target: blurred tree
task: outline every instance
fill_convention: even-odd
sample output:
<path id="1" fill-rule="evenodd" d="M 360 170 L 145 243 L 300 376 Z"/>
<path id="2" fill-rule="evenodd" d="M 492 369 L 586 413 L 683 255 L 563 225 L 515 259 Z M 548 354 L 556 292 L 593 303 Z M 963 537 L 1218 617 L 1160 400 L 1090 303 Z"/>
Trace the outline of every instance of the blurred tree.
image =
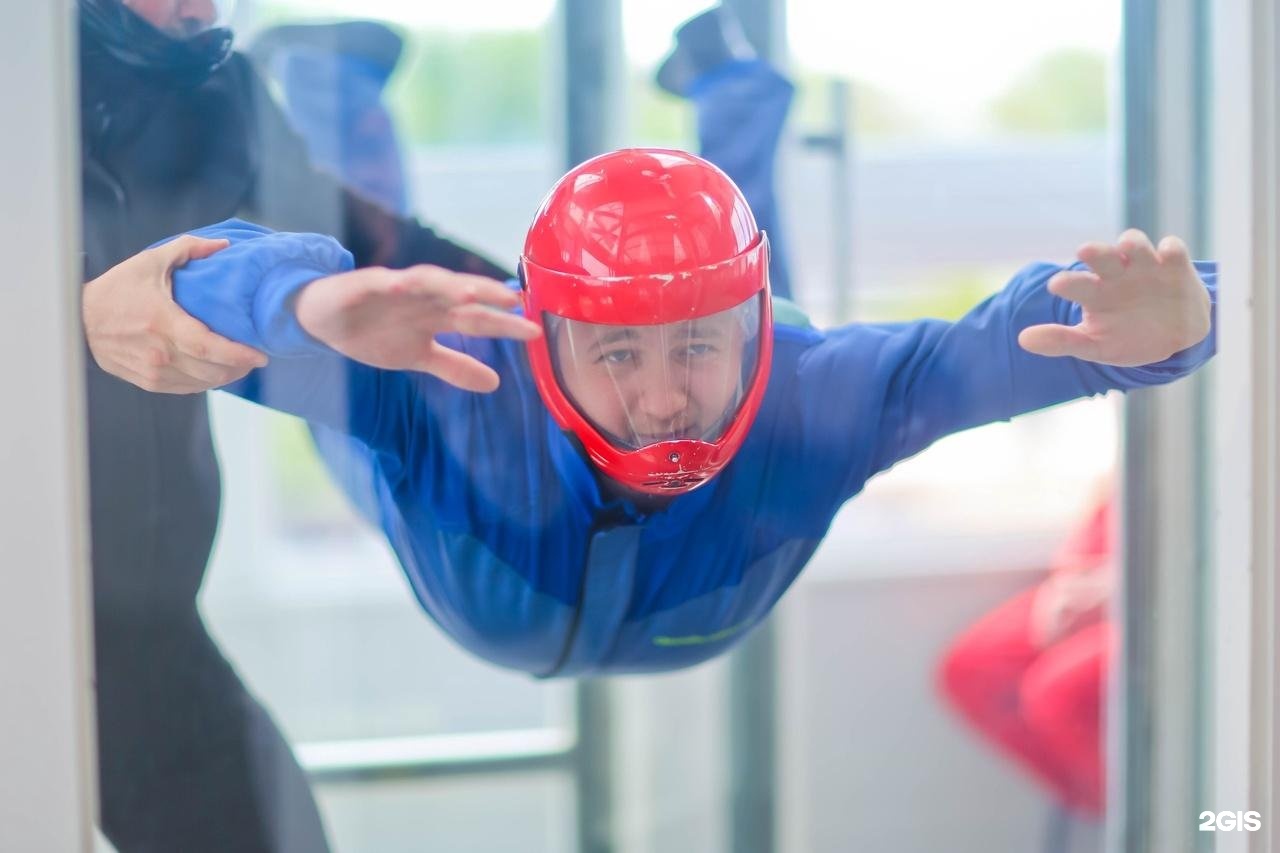
<path id="1" fill-rule="evenodd" d="M 687 101 L 659 89 L 654 83 L 650 69 L 630 69 L 628 94 L 630 115 L 626 145 L 656 145 L 690 149 L 696 146 L 696 131 L 692 109 Z"/>
<path id="2" fill-rule="evenodd" d="M 546 135 L 547 89 L 544 78 L 547 38 L 542 30 L 493 30 L 462 32 L 429 28 L 409 29 L 396 20 L 386 22 L 405 36 L 405 53 L 386 93 L 405 145 L 501 144 L 537 141 Z M 255 31 L 277 24 L 329 21 L 335 16 L 323 14 L 296 0 L 265 0 L 253 6 L 251 24 Z"/>
<path id="3" fill-rule="evenodd" d="M 954 267 L 946 266 L 919 273 L 867 296 L 860 306 L 860 320 L 867 322 L 897 322 L 928 318 L 952 321 L 958 320 L 983 300 L 997 291 L 1009 277 L 1010 270 L 1002 266 L 984 267 Z"/>
<path id="4" fill-rule="evenodd" d="M 407 53 L 388 90 L 388 99 L 407 145 L 534 142 L 545 137 L 548 105 L 545 81 L 546 39 L 541 31 L 487 31 L 464 33 L 424 30 L 406 32 Z"/>
<path id="5" fill-rule="evenodd" d="M 1063 50 L 1045 56 L 991 104 L 990 119 L 996 128 L 1017 133 L 1038 134 L 1056 134 L 1104 131 L 1107 125 L 1107 59 L 1105 55 L 1083 50 Z"/>
<path id="6" fill-rule="evenodd" d="M 891 95 L 872 85 L 858 80 L 852 80 L 850 113 L 853 117 L 854 131 L 858 139 L 907 135 L 921 129 L 923 122 L 896 103 Z M 790 115 L 791 124 L 808 132 L 823 132 L 830 123 L 830 111 L 829 94 L 832 77 L 828 75 L 806 72 L 793 79 L 798 91 Z"/>
<path id="7" fill-rule="evenodd" d="M 361 525 L 345 497 L 333 483 L 315 453 L 311 437 L 304 422 L 298 419 L 267 412 L 266 429 L 270 451 L 268 480 L 275 495 L 274 506 L 279 507 L 279 524 L 286 534 L 314 536 L 321 535 L 338 536 L 349 535 Z"/>

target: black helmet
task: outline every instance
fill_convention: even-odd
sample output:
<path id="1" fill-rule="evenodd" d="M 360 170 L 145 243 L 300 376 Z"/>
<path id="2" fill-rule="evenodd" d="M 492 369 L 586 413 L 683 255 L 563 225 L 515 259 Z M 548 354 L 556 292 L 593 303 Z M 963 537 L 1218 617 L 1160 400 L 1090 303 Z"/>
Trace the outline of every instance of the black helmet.
<path id="1" fill-rule="evenodd" d="M 82 51 L 107 55 L 132 68 L 163 76 L 178 84 L 199 85 L 230 57 L 233 38 L 230 30 L 220 25 L 225 21 L 232 4 L 229 0 L 211 3 L 218 14 L 211 20 L 175 17 L 173 25 L 162 29 L 128 8 L 122 0 L 79 0 Z"/>

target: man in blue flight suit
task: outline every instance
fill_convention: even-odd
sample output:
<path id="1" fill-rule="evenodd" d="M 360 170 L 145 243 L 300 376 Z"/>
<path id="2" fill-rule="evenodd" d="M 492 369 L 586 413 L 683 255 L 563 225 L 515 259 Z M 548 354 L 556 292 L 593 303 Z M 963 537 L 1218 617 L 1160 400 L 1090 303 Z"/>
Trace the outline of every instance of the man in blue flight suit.
<path id="1" fill-rule="evenodd" d="M 724 652 L 765 616 L 815 551 L 837 510 L 874 475 L 947 434 L 1083 396 L 1168 382 L 1194 370 L 1212 355 L 1213 266 L 1193 264 L 1175 237 L 1155 247 L 1139 231 L 1126 232 L 1116 244 L 1088 244 L 1074 267 L 1033 264 L 956 323 L 856 324 L 821 332 L 771 302 L 767 271 L 768 246 L 739 190 L 716 167 L 683 151 L 632 149 L 604 155 L 579 166 L 557 183 L 537 214 L 521 258 L 521 294 L 481 277 L 432 279 L 421 270 L 351 270 L 350 256 L 330 237 L 276 233 L 235 220 L 199 232 L 231 245 L 174 275 L 177 302 L 216 332 L 271 354 L 272 362 L 226 390 L 352 435 L 370 447 L 378 473 L 380 521 L 424 608 L 458 643 L 492 662 L 545 677 L 667 670 L 694 664 Z M 525 317 L 499 311 L 522 300 Z"/>

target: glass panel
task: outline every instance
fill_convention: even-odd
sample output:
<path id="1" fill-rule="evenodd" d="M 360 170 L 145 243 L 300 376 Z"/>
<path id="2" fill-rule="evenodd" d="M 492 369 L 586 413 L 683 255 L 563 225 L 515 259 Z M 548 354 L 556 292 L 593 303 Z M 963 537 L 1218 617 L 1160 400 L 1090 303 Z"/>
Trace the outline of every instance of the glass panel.
<path id="1" fill-rule="evenodd" d="M 213 408 L 227 491 L 219 541 L 200 603 L 213 632 L 254 690 L 270 704 L 291 741 L 314 742 L 566 725 L 571 701 L 567 684 L 544 685 L 475 663 L 424 619 L 385 540 L 333 482 L 315 453 L 307 427 L 290 417 L 252 409 L 229 395 L 214 395 Z M 269 84 L 320 169 L 339 176 L 368 198 L 468 237 L 467 243 L 505 267 L 518 252 L 526 218 L 553 176 L 558 157 L 548 138 L 546 69 L 551 5 L 492 2 L 455 10 L 409 10 L 332 0 L 312 3 L 251 3 L 242 8 L 237 37 Z M 378 60 L 390 61 L 398 37 L 401 50 L 382 92 Z M 387 24 L 367 20 L 368 32 L 350 28 L 357 17 L 380 16 Z M 325 26 L 347 18 L 347 31 Z M 504 204 L 491 204 L 500 187 Z"/>
<path id="2" fill-rule="evenodd" d="M 92 520 L 103 831 L 122 850 L 583 850 L 662 851 L 1099 849 L 1102 676 L 1110 643 L 1118 398 L 1065 402 L 1194 368 L 1206 349 L 1151 372 L 1117 373 L 1080 359 L 1031 356 L 1016 340 L 1024 325 L 1077 317 L 1034 260 L 1069 264 L 1079 243 L 1117 235 L 1119 132 L 1114 99 L 1121 0 L 1040 6 L 981 0 L 959 11 L 944 3 L 733 2 L 742 24 L 697 2 L 477 0 L 469 5 L 342 0 L 239 3 L 232 55 L 210 5 L 144 0 L 80 0 L 84 214 Z M 707 195 L 698 246 L 720 226 L 753 240 L 768 233 L 771 309 L 750 314 L 757 339 L 744 361 L 771 369 L 767 390 L 731 389 L 732 424 L 709 424 L 739 444 L 720 472 L 672 497 L 637 494 L 566 412 L 538 325 L 516 315 L 539 286 L 519 262 L 529 228 L 554 262 L 573 267 L 568 234 L 589 225 L 602 244 L 625 233 L 639 266 L 660 257 L 617 194 L 638 192 L 646 216 L 672 222 L 661 165 L 594 182 L 596 221 L 547 192 L 563 171 L 567 137 L 692 148 L 737 182 L 757 221 Z M 748 40 L 786 17 L 792 60 L 763 61 Z M 632 270 L 681 306 L 698 306 L 671 269 Z M 558 269 L 574 299 L 603 300 L 576 269 Z M 559 127 L 566 102 L 611 107 L 581 111 L 584 126 Z M 725 461 L 700 451 L 668 462 L 708 466 Z M 679 405 L 661 430 L 687 439 Z"/>
<path id="3" fill-rule="evenodd" d="M 545 774 L 486 780 L 448 779 L 421 781 L 327 784 L 318 787 L 317 793 L 329 822 L 335 849 L 375 853 L 415 853 L 424 849 L 455 850 L 518 850 L 534 853 L 559 853 L 573 849 L 572 827 L 559 817 L 573 811 L 573 787 L 570 779 Z"/>
<path id="4" fill-rule="evenodd" d="M 572 682 L 545 682 L 485 663 L 450 639 L 422 610 L 433 591 L 411 585 L 381 530 L 379 503 L 395 476 L 370 466 L 367 448 L 223 393 L 205 395 L 121 368 L 90 370 L 90 419 L 103 831 L 118 849 L 306 851 L 422 849 L 570 849 L 574 835 L 574 788 L 565 774 L 528 775 L 527 766 L 570 765 L 574 723 Z M 228 56 L 221 26 L 228 4 L 84 0 L 85 270 L 92 277 L 163 238 L 238 217 L 248 222 L 232 239 L 261 237 L 258 227 L 336 237 L 360 264 L 400 268 L 423 262 L 505 280 L 513 271 L 530 215 L 562 165 L 552 122 L 552 2 L 482 2 L 457 6 L 356 2 L 240 2 L 231 21 L 235 51 Z M 340 753 L 348 771 L 412 753 L 426 766 L 495 758 L 486 749 L 524 774 L 396 783 L 326 782 L 313 793 L 304 774 L 318 758 Z M 189 369 L 220 386 L 244 371 L 212 364 L 245 356 L 234 349 L 165 351 L 169 379 Z M 272 370 L 306 369 L 306 358 L 233 333 L 206 314 L 204 323 L 269 354 Z M 315 274 L 336 273 L 350 264 L 335 244 Z M 332 374 L 319 397 L 346 398 L 346 378 Z M 504 805 L 481 821 L 476 810 L 493 797 Z"/>
<path id="5" fill-rule="evenodd" d="M 1111 394 L 953 435 L 877 478 L 840 513 L 793 595 L 791 607 L 806 627 L 782 662 L 783 682 L 803 690 L 783 731 L 806 733 L 793 739 L 803 821 L 790 824 L 790 845 L 807 849 L 981 850 L 1102 849 L 1102 664 L 1109 639 L 1105 609 L 1118 544 L 1106 508 L 1114 508 L 1118 398 Z M 1029 7 L 998 0 L 958 7 L 944 3 L 845 4 L 837 26 L 830 4 L 792 0 L 787 5 L 795 96 L 780 201 L 797 299 L 820 323 L 958 319 L 985 298 L 1026 278 L 1029 262 L 1073 263 L 1078 245 L 1118 235 L 1119 135 L 1116 74 L 1121 5 L 1117 0 Z M 819 650 L 832 647 L 881 651 L 847 656 L 833 678 Z M 974 363 L 973 390 L 1003 380 Z"/>

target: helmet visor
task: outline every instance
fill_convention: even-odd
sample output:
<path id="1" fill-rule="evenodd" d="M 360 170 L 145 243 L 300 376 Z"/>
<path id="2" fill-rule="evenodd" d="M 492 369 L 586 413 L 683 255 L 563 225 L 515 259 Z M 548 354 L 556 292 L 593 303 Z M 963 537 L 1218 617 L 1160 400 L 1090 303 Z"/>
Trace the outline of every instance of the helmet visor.
<path id="1" fill-rule="evenodd" d="M 592 323 L 545 313 L 544 321 L 555 377 L 570 402 L 601 435 L 620 449 L 635 450 L 662 442 L 681 440 L 718 441 L 735 420 L 758 366 L 761 323 L 761 294 L 728 309 L 695 319 L 652 325 L 620 325 Z"/>

